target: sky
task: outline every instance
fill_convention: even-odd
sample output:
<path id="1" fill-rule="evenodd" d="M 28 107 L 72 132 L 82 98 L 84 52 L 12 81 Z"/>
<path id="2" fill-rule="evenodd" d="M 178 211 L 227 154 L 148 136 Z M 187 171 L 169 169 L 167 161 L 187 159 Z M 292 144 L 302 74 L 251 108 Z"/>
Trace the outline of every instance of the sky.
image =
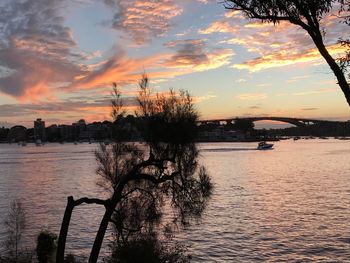
<path id="1" fill-rule="evenodd" d="M 70 124 L 83 118 L 88 122 L 110 120 L 110 104 L 112 83 L 116 82 L 124 99 L 125 108 L 131 113 L 135 111 L 135 97 L 138 91 L 138 81 L 144 71 L 150 79 L 150 87 L 155 92 L 164 93 L 171 88 L 188 90 L 193 97 L 201 119 L 208 119 L 253 116 L 275 116 L 339 120 L 350 120 L 350 109 L 329 67 L 320 56 L 310 38 L 302 29 L 285 22 L 275 25 L 247 19 L 239 12 L 225 9 L 220 1 L 210 0 L 16 0 L 0 0 L 0 126 L 10 127 L 17 123 L 32 128 L 35 118 L 42 118 L 48 124 Z M 344 52 L 337 42 L 340 37 L 349 37 L 349 27 L 339 22 L 335 12 L 322 19 L 322 27 L 325 31 L 325 41 L 331 54 L 335 57 Z"/>

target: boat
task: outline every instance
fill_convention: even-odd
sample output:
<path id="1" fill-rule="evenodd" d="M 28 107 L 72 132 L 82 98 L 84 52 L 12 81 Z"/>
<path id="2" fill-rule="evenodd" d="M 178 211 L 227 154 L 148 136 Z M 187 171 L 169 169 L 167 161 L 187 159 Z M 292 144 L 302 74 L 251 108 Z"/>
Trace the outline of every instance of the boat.
<path id="1" fill-rule="evenodd" d="M 259 142 L 257 149 L 260 150 L 272 149 L 272 148 L 274 144 L 270 144 L 265 142 L 264 140 L 263 142 Z"/>

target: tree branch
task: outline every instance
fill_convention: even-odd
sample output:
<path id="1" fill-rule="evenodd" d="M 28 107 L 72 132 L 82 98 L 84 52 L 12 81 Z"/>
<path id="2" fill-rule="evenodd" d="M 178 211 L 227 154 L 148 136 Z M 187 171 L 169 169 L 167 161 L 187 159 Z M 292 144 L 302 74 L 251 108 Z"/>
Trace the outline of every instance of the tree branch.
<path id="1" fill-rule="evenodd" d="M 74 201 L 73 205 L 76 206 L 83 204 L 81 203 L 91 204 L 95 204 L 102 205 L 106 206 L 108 202 L 108 200 L 104 200 L 96 198 L 91 198 L 83 197 L 85 198 L 81 198 Z"/>
<path id="2" fill-rule="evenodd" d="M 144 180 L 149 181 L 156 185 L 164 182 L 173 180 L 175 176 L 179 174 L 179 172 L 177 171 L 169 175 L 163 175 L 158 178 L 157 178 L 152 175 L 144 173 L 138 173 L 131 175 L 128 179 L 128 181 L 137 180 Z"/>

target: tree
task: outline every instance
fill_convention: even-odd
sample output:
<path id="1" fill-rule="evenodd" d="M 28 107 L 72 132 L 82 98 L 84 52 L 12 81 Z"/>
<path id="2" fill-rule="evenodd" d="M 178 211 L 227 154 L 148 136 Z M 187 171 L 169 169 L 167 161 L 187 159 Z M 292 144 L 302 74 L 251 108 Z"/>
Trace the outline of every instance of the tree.
<path id="1" fill-rule="evenodd" d="M 113 223 L 117 232 L 117 241 L 126 243 L 131 236 L 154 232 L 155 227 L 160 220 L 165 204 L 170 204 L 175 216 L 174 221 L 184 225 L 189 223 L 191 219 L 201 216 L 211 192 L 212 186 L 210 179 L 204 167 L 200 166 L 197 161 L 198 151 L 194 142 L 196 136 L 198 115 L 194 108 L 190 95 L 186 92 L 182 91 L 178 94 L 172 91 L 167 95 L 153 95 L 148 87 L 148 77 L 144 75 L 139 83 L 140 91 L 138 98 L 139 106 L 137 127 L 146 145 L 124 142 L 122 134 L 124 130 L 122 126 L 115 134 L 114 142 L 108 146 L 101 144 L 99 149 L 96 153 L 96 157 L 99 164 L 97 172 L 100 177 L 99 185 L 103 187 L 111 193 L 111 197 L 106 200 L 83 198 L 76 200 L 69 196 L 58 242 L 57 263 L 63 262 L 65 242 L 71 215 L 74 207 L 83 203 L 93 203 L 102 205 L 106 208 L 90 254 L 89 262 L 96 262 L 108 224 Z M 119 92 L 115 86 L 112 105 L 115 122 L 123 124 L 117 121 L 126 114 L 122 111 L 122 102 Z"/>
<path id="2" fill-rule="evenodd" d="M 56 234 L 52 233 L 47 230 L 42 230 L 44 231 L 41 231 L 37 238 L 37 243 L 36 252 L 38 260 L 39 263 L 50 263 L 54 262 L 53 260 L 53 256 L 55 252 L 56 246 L 56 242 L 55 242 L 57 238 Z"/>
<path id="3" fill-rule="evenodd" d="M 138 237 L 133 239 L 126 243 L 121 245 L 117 243 L 115 245 L 113 248 L 111 257 L 105 262 L 110 263 L 142 263 L 146 262 L 157 263 L 188 263 L 190 258 L 190 257 L 186 255 L 186 249 L 178 243 L 173 244 L 169 244 L 168 240 L 160 240 L 157 236 L 149 235 L 142 235 Z"/>
<path id="4" fill-rule="evenodd" d="M 229 9 L 242 11 L 247 18 L 254 19 L 258 19 L 264 22 L 271 22 L 275 24 L 283 21 L 287 21 L 304 29 L 312 39 L 319 52 L 326 61 L 336 77 L 339 85 L 350 107 L 350 91 L 349 84 L 346 79 L 344 70 L 329 53 L 324 43 L 324 35 L 320 23 L 324 15 L 331 11 L 335 4 L 340 3 L 344 7 L 349 6 L 349 1 L 343 0 L 267 0 L 225 0 L 224 3 L 225 8 Z"/>
<path id="5" fill-rule="evenodd" d="M 240 119 L 236 118 L 234 122 L 233 127 L 236 130 L 238 130 L 244 133 L 246 133 L 254 129 L 254 123 L 252 121 L 244 119 Z"/>
<path id="6" fill-rule="evenodd" d="M 348 79 L 350 79 L 350 74 L 349 70 L 350 64 L 350 40 L 349 38 L 347 39 L 340 39 L 340 41 L 339 41 L 342 46 L 346 48 L 346 51 L 343 56 L 338 59 L 339 61 L 340 66 L 343 71 L 348 73 Z M 346 0 L 342 0 L 344 1 L 341 1 L 341 7 L 339 12 L 340 16 L 343 19 L 343 23 L 348 24 L 346 25 L 350 26 L 350 1 Z"/>
<path id="7" fill-rule="evenodd" d="M 20 200 L 14 200 L 11 204 L 7 217 L 4 223 L 7 234 L 7 237 L 3 245 L 9 256 L 9 261 L 14 259 L 14 262 L 18 262 L 19 250 L 20 243 L 23 232 L 26 226 L 26 214 L 22 204 Z"/>

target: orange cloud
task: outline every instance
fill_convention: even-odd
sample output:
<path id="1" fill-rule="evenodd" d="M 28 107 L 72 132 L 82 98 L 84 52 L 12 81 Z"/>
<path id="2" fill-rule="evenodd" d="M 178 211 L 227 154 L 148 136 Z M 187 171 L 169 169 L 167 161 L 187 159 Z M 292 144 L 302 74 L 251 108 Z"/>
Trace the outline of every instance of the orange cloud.
<path id="1" fill-rule="evenodd" d="M 175 53 L 163 53 L 137 59 L 128 57 L 126 52 L 120 49 L 117 50 L 115 55 L 86 74 L 78 76 L 68 88 L 81 89 L 91 89 L 105 86 L 115 82 L 121 85 L 137 83 L 140 77 L 140 73 L 146 69 L 147 73 L 151 79 L 155 82 L 159 79 L 163 81 L 166 79 L 181 75 L 218 68 L 229 64 L 231 58 L 234 54 L 231 49 L 218 49 L 208 50 L 203 41 L 193 40 L 185 40 L 181 41 L 169 42 L 165 46 L 175 50 Z"/>
<path id="2" fill-rule="evenodd" d="M 199 30 L 198 33 L 202 34 L 206 34 L 219 33 L 217 32 L 224 33 L 235 33 L 239 30 L 238 26 L 234 26 L 229 23 L 230 22 L 224 21 L 214 21 L 210 26 L 205 29 Z"/>
<path id="3" fill-rule="evenodd" d="M 250 60 L 241 64 L 236 64 L 231 67 L 241 69 L 246 69 L 252 72 L 254 72 L 266 69 L 285 66 L 292 65 L 297 63 L 316 62 L 322 58 L 321 56 L 316 48 L 313 48 L 298 52 L 294 50 L 287 49 L 283 49 L 269 54 L 255 59 Z M 330 46 L 329 45 L 328 50 L 331 55 L 335 55 L 340 53 L 344 51 L 344 48 L 337 44 L 334 45 Z"/>
<path id="4" fill-rule="evenodd" d="M 227 11 L 224 16 L 227 18 L 237 17 L 242 18 L 244 18 L 241 11 L 235 10 L 231 11 Z"/>

